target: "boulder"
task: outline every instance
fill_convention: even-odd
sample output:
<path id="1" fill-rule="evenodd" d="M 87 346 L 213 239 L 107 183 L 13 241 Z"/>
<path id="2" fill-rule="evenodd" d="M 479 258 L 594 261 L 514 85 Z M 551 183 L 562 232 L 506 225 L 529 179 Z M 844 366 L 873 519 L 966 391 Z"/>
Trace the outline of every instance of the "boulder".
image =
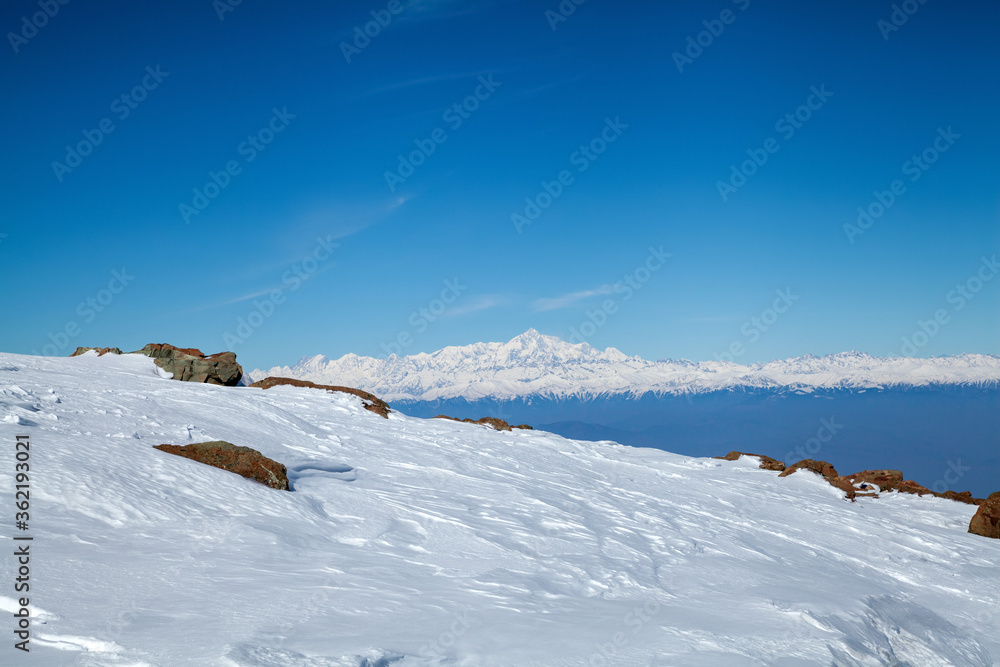
<path id="1" fill-rule="evenodd" d="M 744 456 L 754 457 L 760 460 L 759 468 L 762 469 L 781 472 L 786 469 L 786 465 L 782 462 L 767 456 L 736 451 L 734 450 L 724 456 L 714 458 L 722 460 L 735 461 Z"/>
<path id="2" fill-rule="evenodd" d="M 184 381 L 230 386 L 237 386 L 243 374 L 243 369 L 236 361 L 236 355 L 232 352 L 222 352 L 207 356 L 197 349 L 191 348 L 179 348 L 166 344 L 149 344 L 137 352 L 154 359 L 156 365 L 173 374 L 173 379 Z"/>
<path id="3" fill-rule="evenodd" d="M 829 480 L 834 480 L 840 477 L 835 468 L 828 462 L 809 459 L 805 459 L 790 466 L 780 473 L 778 477 L 784 477 L 792 474 L 798 470 L 803 469 L 807 469 L 821 475 Z"/>
<path id="4" fill-rule="evenodd" d="M 978 506 L 979 508 L 971 520 L 968 532 L 974 534 L 996 539 L 1000 539 L 1000 492 L 994 492 Z"/>
<path id="5" fill-rule="evenodd" d="M 285 466 L 264 456 L 252 448 L 237 446 L 225 441 L 212 441 L 181 446 L 166 444 L 157 445 L 153 448 L 169 453 L 180 456 L 241 475 L 271 488 L 282 490 L 290 490 Z"/>
<path id="6" fill-rule="evenodd" d="M 277 386 L 287 385 L 291 386 L 325 390 L 329 392 L 338 392 L 351 394 L 361 398 L 365 409 L 386 418 L 391 411 L 389 404 L 369 392 L 349 387 L 325 385 L 316 384 L 308 381 L 279 377 L 268 377 L 263 380 L 252 383 L 250 387 L 265 389 Z"/>
<path id="7" fill-rule="evenodd" d="M 229 386 L 237 386 L 243 374 L 242 368 L 236 361 L 236 355 L 232 352 L 223 352 L 207 356 L 197 349 L 191 348 L 179 348 L 166 344 L 149 344 L 140 350 L 127 354 L 141 354 L 153 358 L 156 365 L 173 374 L 173 379 L 178 380 Z M 77 356 L 91 350 L 96 351 L 100 357 L 105 353 L 123 354 L 119 348 L 105 348 L 79 347 L 69 356 Z"/>

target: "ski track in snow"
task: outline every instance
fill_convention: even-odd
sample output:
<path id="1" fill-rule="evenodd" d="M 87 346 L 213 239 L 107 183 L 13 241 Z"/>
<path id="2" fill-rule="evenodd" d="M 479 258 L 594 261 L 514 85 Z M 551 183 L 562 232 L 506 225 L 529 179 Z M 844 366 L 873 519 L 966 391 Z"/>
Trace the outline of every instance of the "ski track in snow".
<path id="1" fill-rule="evenodd" d="M 496 432 L 486 426 L 371 414 L 352 396 L 295 388 L 225 388 L 166 380 L 148 357 L 87 354 L 67 360 L 0 354 L 0 440 L 10 444 L 18 433 L 31 435 L 33 665 L 408 666 L 714 665 L 991 666 L 1000 654 L 1000 542 L 966 534 L 974 506 L 895 493 L 853 504 L 814 474 L 800 473 L 781 479 L 747 459 L 729 463 L 603 443 L 575 442 L 537 431 Z M 184 444 L 220 439 L 251 447 L 287 465 L 294 493 L 274 491 L 241 477 L 152 449 L 158 443 Z M 0 470 L 0 507 L 13 508 L 12 456 Z M 3 616 L 15 609 L 12 589 L 0 595 Z M 10 583 L 15 567 L 8 556 L 0 576 Z"/>

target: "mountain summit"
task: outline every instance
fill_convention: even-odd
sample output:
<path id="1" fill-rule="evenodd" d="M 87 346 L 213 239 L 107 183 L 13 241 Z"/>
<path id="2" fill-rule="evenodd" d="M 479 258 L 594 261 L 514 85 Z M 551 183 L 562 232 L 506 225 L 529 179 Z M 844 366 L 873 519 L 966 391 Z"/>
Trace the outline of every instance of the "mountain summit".
<path id="1" fill-rule="evenodd" d="M 549 398 L 587 398 L 605 395 L 684 394 L 731 390 L 762 389 L 806 393 L 820 389 L 872 389 L 950 385 L 1000 386 L 1000 356 L 971 354 L 923 359 L 899 357 L 883 358 L 853 351 L 819 357 L 813 355 L 748 365 L 721 361 L 645 360 L 610 347 L 601 351 L 586 343 L 573 344 L 531 329 L 505 343 L 496 342 L 446 347 L 436 352 L 380 359 L 349 354 L 333 361 L 321 355 L 303 358 L 295 365 L 250 372 L 254 381 L 270 375 L 295 378 L 323 384 L 344 384 L 358 387 L 394 401 L 427 401 L 458 398 L 473 400 L 488 398 L 504 400 L 537 396 Z"/>

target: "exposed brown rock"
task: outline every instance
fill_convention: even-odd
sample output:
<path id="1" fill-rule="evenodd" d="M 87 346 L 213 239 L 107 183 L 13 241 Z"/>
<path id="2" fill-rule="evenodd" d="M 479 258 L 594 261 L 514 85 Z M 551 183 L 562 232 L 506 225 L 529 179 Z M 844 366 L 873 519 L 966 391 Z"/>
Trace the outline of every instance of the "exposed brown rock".
<path id="1" fill-rule="evenodd" d="M 534 430 L 531 426 L 525 424 L 513 426 L 504 420 L 492 417 L 485 417 L 475 420 L 467 418 L 463 419 L 459 419 L 445 415 L 438 415 L 434 419 L 446 419 L 464 423 L 483 424 L 492 426 L 495 430 L 502 431 L 510 431 L 513 429 Z"/>
<path id="2" fill-rule="evenodd" d="M 895 485 L 890 489 L 900 492 L 909 493 L 918 495 L 933 494 L 933 492 L 929 489 L 912 480 L 905 480 Z"/>
<path id="3" fill-rule="evenodd" d="M 759 468 L 762 469 L 781 472 L 786 469 L 785 464 L 782 462 L 767 456 L 755 454 L 736 451 L 735 450 L 722 457 L 713 457 L 718 459 L 732 461 L 738 460 L 742 456 L 746 456 L 758 458 L 760 462 Z"/>
<path id="4" fill-rule="evenodd" d="M 985 499 L 974 498 L 970 491 L 956 492 L 950 490 L 940 494 L 932 492 L 936 496 L 968 504 L 980 506 L 985 502 Z"/>
<path id="5" fill-rule="evenodd" d="M 724 460 L 737 460 L 742 456 L 755 456 L 761 460 L 760 469 L 781 470 L 779 477 L 785 477 L 801 469 L 811 470 L 823 476 L 833 486 L 844 491 L 848 499 L 855 501 L 856 497 L 879 497 L 879 492 L 894 491 L 919 495 L 928 495 L 982 507 L 985 500 L 973 497 L 970 491 L 956 492 L 948 490 L 942 493 L 935 492 L 911 480 L 904 480 L 902 471 L 890 469 L 866 470 L 841 477 L 829 462 L 808 459 L 803 460 L 785 468 L 783 463 L 765 456 L 736 451 L 732 451 L 725 456 L 713 458 Z"/>
<path id="6" fill-rule="evenodd" d="M 251 448 L 237 446 L 224 441 L 212 441 L 181 446 L 164 444 L 153 447 L 167 453 L 180 456 L 235 473 L 275 489 L 284 490 L 290 489 L 285 466 L 264 456 L 259 452 Z"/>
<path id="7" fill-rule="evenodd" d="M 828 462 L 809 459 L 804 459 L 788 467 L 778 475 L 784 477 L 792 474 L 798 470 L 803 469 L 811 470 L 821 475 L 829 480 L 836 479 L 840 477 L 835 468 Z"/>
<path id="8" fill-rule="evenodd" d="M 364 408 L 387 419 L 391 410 L 389 404 L 372 394 L 358 389 L 340 386 L 320 385 L 308 381 L 279 377 L 268 377 L 263 380 L 251 384 L 250 386 L 263 389 L 284 385 L 325 390 L 331 392 L 339 392 L 351 394 L 360 397 L 363 401 Z"/>
<path id="9" fill-rule="evenodd" d="M 242 367 L 236 362 L 236 355 L 232 352 L 223 352 L 207 356 L 197 349 L 191 348 L 180 348 L 167 344 L 149 344 L 140 350 L 127 354 L 141 354 L 153 358 L 156 365 L 171 373 L 176 380 L 213 384 L 227 386 L 236 386 L 243 375 Z M 79 347 L 71 356 L 77 356 L 89 350 L 96 350 L 100 356 L 107 353 L 122 354 L 120 348 L 95 348 Z"/>
<path id="10" fill-rule="evenodd" d="M 137 352 L 154 359 L 155 363 L 166 371 L 171 372 L 176 380 L 231 386 L 236 386 L 243 375 L 243 369 L 236 361 L 236 355 L 232 352 L 222 352 L 207 356 L 197 349 L 191 348 L 180 348 L 167 344 L 149 344 Z"/>
<path id="11" fill-rule="evenodd" d="M 968 532 L 974 534 L 996 539 L 1000 539 L 1000 492 L 994 492 L 978 506 L 979 508 L 971 520 Z"/>
<path id="12" fill-rule="evenodd" d="M 138 352 L 153 358 L 170 358 L 179 354 L 201 358 L 205 358 L 205 355 L 199 349 L 193 348 L 180 348 L 167 344 L 148 344 Z"/>
<path id="13" fill-rule="evenodd" d="M 864 483 L 879 487 L 883 491 L 893 487 L 903 482 L 903 473 L 898 470 L 883 469 L 881 470 L 868 470 L 844 476 L 854 483 L 860 484 Z"/>
<path id="14" fill-rule="evenodd" d="M 902 471 L 895 470 L 874 470 L 872 471 L 864 471 L 847 476 L 853 484 L 866 483 L 877 487 L 880 492 L 894 491 L 919 495 L 928 495 L 974 505 L 980 505 L 984 499 L 973 498 L 970 491 L 957 492 L 948 490 L 942 493 L 935 492 L 912 480 L 904 480 Z"/>
<path id="15" fill-rule="evenodd" d="M 111 348 L 105 347 L 101 348 L 93 347 L 79 347 L 69 356 L 73 357 L 81 355 L 88 351 L 92 350 L 97 352 L 98 356 L 103 356 L 104 354 L 111 353 L 120 355 L 124 353 L 117 347 Z"/>

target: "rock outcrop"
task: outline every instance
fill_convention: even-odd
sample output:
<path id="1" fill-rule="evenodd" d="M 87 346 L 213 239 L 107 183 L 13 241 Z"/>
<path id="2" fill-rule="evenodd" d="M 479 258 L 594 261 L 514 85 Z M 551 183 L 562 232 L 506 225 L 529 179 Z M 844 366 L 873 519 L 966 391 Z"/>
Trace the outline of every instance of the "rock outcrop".
<path id="1" fill-rule="evenodd" d="M 243 369 L 236 361 L 236 355 L 232 352 L 223 352 L 207 356 L 197 349 L 191 348 L 180 348 L 167 344 L 149 344 L 140 350 L 127 354 L 141 354 L 153 358 L 155 364 L 166 371 L 173 374 L 173 379 L 184 381 L 230 386 L 237 386 L 243 374 Z M 102 356 L 107 353 L 124 354 L 119 348 L 78 347 L 70 356 L 77 356 L 92 350 Z"/>
<path id="2" fill-rule="evenodd" d="M 232 472 L 275 489 L 290 490 L 286 466 L 264 456 L 258 451 L 248 447 L 237 446 L 225 441 L 212 441 L 181 446 L 166 444 L 157 445 L 154 448 L 168 453 L 184 457 L 208 465 Z"/>
<path id="3" fill-rule="evenodd" d="M 994 492 L 978 506 L 979 508 L 971 520 L 968 532 L 974 534 L 996 539 L 1000 539 L 1000 492 Z"/>
<path id="4" fill-rule="evenodd" d="M 463 419 L 459 419 L 445 415 L 438 415 L 434 419 L 445 419 L 465 423 L 480 424 L 492 426 L 495 430 L 502 431 L 511 431 L 512 429 L 533 430 L 531 426 L 526 424 L 518 425 L 511 425 L 504 420 L 492 417 L 485 417 L 475 420 L 467 418 Z"/>
<path id="5" fill-rule="evenodd" d="M 949 490 L 944 492 L 935 492 L 912 480 L 904 480 L 902 471 L 896 470 L 873 470 L 860 472 L 844 477 L 852 483 L 870 487 L 873 491 L 884 492 L 894 491 L 919 495 L 929 495 L 974 505 L 979 505 L 984 500 L 973 497 L 970 491 L 957 492 Z"/>
<path id="6" fill-rule="evenodd" d="M 735 450 L 722 457 L 713 457 L 722 460 L 734 461 L 743 456 L 753 457 L 760 460 L 759 468 L 762 469 L 781 472 L 787 468 L 783 462 L 767 456 L 755 454 L 736 451 Z"/>
<path id="7" fill-rule="evenodd" d="M 800 470 L 810 470 L 822 476 L 833 486 L 845 492 L 847 498 L 853 501 L 859 496 L 878 497 L 879 493 L 892 491 L 921 495 L 928 495 L 973 505 L 981 506 L 985 500 L 973 497 L 970 491 L 957 492 L 949 490 L 944 492 L 935 492 L 911 480 L 904 480 L 902 471 L 890 469 L 866 470 L 841 477 L 831 463 L 809 459 L 800 461 L 787 467 L 781 462 L 766 456 L 733 451 L 725 456 L 713 458 L 732 461 L 737 460 L 742 456 L 752 456 L 761 460 L 760 469 L 780 471 L 779 477 L 786 477 Z"/>
<path id="8" fill-rule="evenodd" d="M 792 474 L 801 469 L 807 469 L 817 473 L 828 479 L 836 479 L 840 477 L 835 468 L 829 462 L 809 459 L 805 459 L 793 464 L 780 473 L 778 477 L 784 477 Z"/>
<path id="9" fill-rule="evenodd" d="M 100 356 L 109 353 L 120 355 L 123 354 L 122 350 L 116 347 L 112 348 L 104 347 L 105 348 L 87 347 L 79 347 L 69 356 L 73 357 L 81 355 L 88 351 L 95 351 Z"/>
<path id="10" fill-rule="evenodd" d="M 389 404 L 369 392 L 349 387 L 326 385 L 321 385 L 306 381 L 280 377 L 268 377 L 263 380 L 252 383 L 250 387 L 265 389 L 277 386 L 287 385 L 291 386 L 325 390 L 331 392 L 339 392 L 351 394 L 361 398 L 365 409 L 386 418 L 391 411 Z"/>
<path id="11" fill-rule="evenodd" d="M 879 490 L 885 491 L 903 483 L 903 472 L 896 470 L 882 469 L 884 470 L 873 470 L 863 471 L 846 476 L 851 482 L 859 484 L 871 485 L 879 488 Z"/>
<path id="12" fill-rule="evenodd" d="M 173 379 L 184 381 L 230 386 L 236 386 L 243 374 L 243 369 L 236 361 L 236 355 L 232 352 L 222 352 L 207 356 L 197 349 L 191 348 L 180 348 L 167 344 L 149 344 L 137 352 L 153 358 L 155 363 L 166 371 L 173 373 Z"/>

